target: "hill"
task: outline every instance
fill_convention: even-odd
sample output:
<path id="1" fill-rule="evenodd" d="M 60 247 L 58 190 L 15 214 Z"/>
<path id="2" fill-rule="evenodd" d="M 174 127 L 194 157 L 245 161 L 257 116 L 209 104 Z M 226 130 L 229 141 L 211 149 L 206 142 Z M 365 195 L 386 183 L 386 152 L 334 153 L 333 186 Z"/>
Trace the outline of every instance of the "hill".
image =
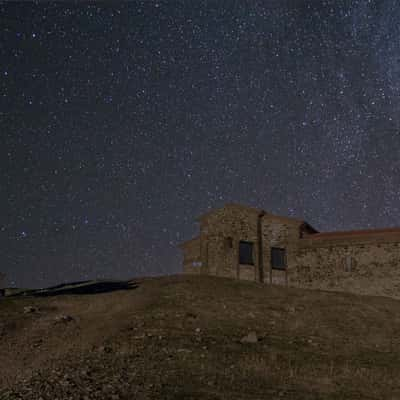
<path id="1" fill-rule="evenodd" d="M 289 288 L 212 277 L 186 276 L 139 279 L 129 289 L 95 294 L 65 294 L 56 296 L 0 298 L 0 399 L 208 399 L 400 399 L 400 301 L 390 298 Z"/>

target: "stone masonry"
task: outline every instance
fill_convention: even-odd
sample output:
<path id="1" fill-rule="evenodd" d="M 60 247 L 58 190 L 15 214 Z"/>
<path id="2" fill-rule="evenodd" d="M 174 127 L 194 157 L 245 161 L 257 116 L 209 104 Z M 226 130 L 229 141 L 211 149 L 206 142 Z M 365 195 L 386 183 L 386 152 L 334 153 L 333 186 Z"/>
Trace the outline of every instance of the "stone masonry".
<path id="1" fill-rule="evenodd" d="M 221 208 L 209 211 L 198 218 L 200 232 L 197 237 L 181 244 L 183 252 L 183 273 L 213 275 L 253 281 L 302 287 L 354 291 L 362 293 L 385 294 L 400 298 L 400 228 L 320 233 L 305 221 L 297 219 L 273 215 L 260 209 L 236 204 L 228 204 Z M 376 288 L 380 281 L 382 290 Z"/>

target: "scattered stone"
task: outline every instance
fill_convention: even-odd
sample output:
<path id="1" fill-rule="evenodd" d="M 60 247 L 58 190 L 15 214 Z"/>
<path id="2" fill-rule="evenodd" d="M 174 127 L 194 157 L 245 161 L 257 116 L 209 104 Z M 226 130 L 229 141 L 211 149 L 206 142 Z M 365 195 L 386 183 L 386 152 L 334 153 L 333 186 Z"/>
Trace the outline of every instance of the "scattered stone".
<path id="1" fill-rule="evenodd" d="M 196 328 L 195 332 L 198 333 L 202 332 L 201 331 L 201 329 L 200 328 Z"/>
<path id="2" fill-rule="evenodd" d="M 71 322 L 75 319 L 72 316 L 68 315 L 60 315 L 56 316 L 55 319 L 54 319 L 56 323 L 66 323 Z"/>
<path id="3" fill-rule="evenodd" d="M 257 343 L 258 341 L 258 337 L 256 333 L 257 332 L 251 331 L 248 335 L 244 336 L 240 341 L 242 343 Z"/>
<path id="4" fill-rule="evenodd" d="M 36 340 L 36 341 L 32 343 L 32 347 L 34 348 L 36 347 L 40 347 L 42 345 L 43 341 L 42 339 L 40 339 Z"/>
<path id="5" fill-rule="evenodd" d="M 185 315 L 186 318 L 191 319 L 196 319 L 197 317 L 197 315 L 196 314 L 191 312 L 187 312 Z"/>
<path id="6" fill-rule="evenodd" d="M 25 306 L 23 310 L 24 313 L 26 314 L 30 313 L 34 313 L 38 311 L 38 308 L 33 306 Z"/>
<path id="7" fill-rule="evenodd" d="M 288 312 L 292 314 L 294 314 L 296 312 L 296 308 L 293 306 L 289 306 L 288 308 Z"/>
<path id="8" fill-rule="evenodd" d="M 179 353 L 191 353 L 192 351 L 188 349 L 182 348 L 180 348 L 176 351 Z"/>
<path id="9" fill-rule="evenodd" d="M 139 335 L 133 336 L 133 339 L 138 340 L 143 339 L 147 336 L 143 334 L 144 335 Z"/>
<path id="10" fill-rule="evenodd" d="M 112 352 L 112 348 L 108 346 L 100 346 L 98 349 L 99 352 L 102 353 L 110 353 Z"/>

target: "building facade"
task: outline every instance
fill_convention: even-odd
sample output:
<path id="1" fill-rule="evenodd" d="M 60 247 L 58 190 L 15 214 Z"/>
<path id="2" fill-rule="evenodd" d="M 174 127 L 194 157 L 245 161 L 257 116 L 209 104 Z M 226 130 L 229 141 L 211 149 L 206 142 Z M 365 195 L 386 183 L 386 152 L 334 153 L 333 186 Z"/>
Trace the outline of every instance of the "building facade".
<path id="1" fill-rule="evenodd" d="M 273 215 L 260 209 L 236 204 L 228 204 L 221 208 L 210 211 L 198 218 L 200 231 L 197 237 L 181 244 L 183 255 L 183 273 L 213 275 L 269 283 L 312 288 L 347 290 L 370 294 L 384 294 L 396 297 L 397 291 L 400 297 L 400 228 L 335 232 L 319 232 L 306 222 L 298 219 Z M 371 285 L 371 277 L 377 289 L 375 291 Z"/>

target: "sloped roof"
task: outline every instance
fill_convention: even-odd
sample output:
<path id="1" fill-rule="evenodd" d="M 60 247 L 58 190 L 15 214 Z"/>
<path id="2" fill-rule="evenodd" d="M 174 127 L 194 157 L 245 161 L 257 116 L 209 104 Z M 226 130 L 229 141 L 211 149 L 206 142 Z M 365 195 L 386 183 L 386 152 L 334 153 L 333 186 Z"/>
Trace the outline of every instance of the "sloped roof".
<path id="1" fill-rule="evenodd" d="M 195 220 L 200 221 L 212 214 L 223 208 L 237 208 L 242 209 L 253 212 L 259 215 L 263 213 L 266 217 L 278 220 L 284 222 L 292 223 L 301 225 L 302 224 L 308 227 L 314 231 L 319 232 L 305 221 L 297 218 L 282 216 L 271 214 L 260 208 L 253 207 L 236 203 L 226 203 L 223 207 L 217 208 L 212 209 L 201 215 Z"/>
<path id="2" fill-rule="evenodd" d="M 341 231 L 321 232 L 312 234 L 306 238 L 308 239 L 324 239 L 345 237 L 352 236 L 362 236 L 386 234 L 400 234 L 400 227 L 392 227 L 394 228 L 373 229 L 355 230 L 345 231 Z"/>
<path id="3" fill-rule="evenodd" d="M 270 218 L 278 220 L 283 222 L 287 222 L 291 223 L 300 224 L 306 223 L 305 221 L 297 218 L 282 216 L 266 213 L 265 215 Z"/>

